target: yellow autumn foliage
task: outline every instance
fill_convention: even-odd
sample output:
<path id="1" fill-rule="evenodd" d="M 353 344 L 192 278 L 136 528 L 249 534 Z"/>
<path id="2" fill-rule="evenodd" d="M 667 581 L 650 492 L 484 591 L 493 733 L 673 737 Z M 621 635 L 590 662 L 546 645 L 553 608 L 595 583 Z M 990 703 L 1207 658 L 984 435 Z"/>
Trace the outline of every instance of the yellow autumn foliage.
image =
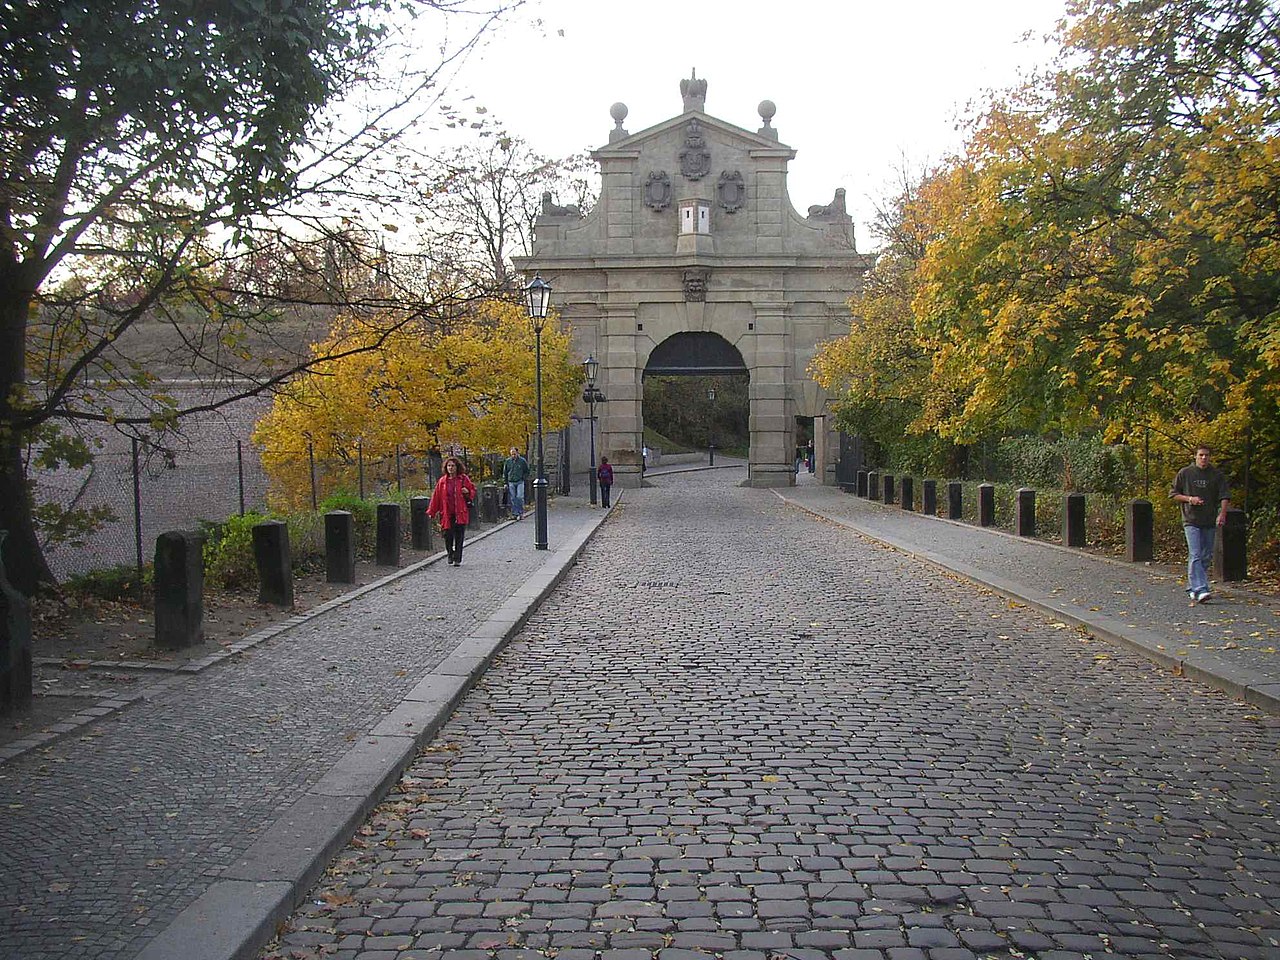
<path id="1" fill-rule="evenodd" d="M 444 323 L 414 322 L 390 328 L 378 318 L 339 317 L 325 340 L 312 346 L 313 356 L 327 358 L 278 393 L 269 412 L 257 423 L 253 435 L 269 480 L 271 504 L 279 508 L 299 508 L 310 503 L 310 456 L 332 474 L 337 464 L 338 483 L 353 491 L 356 460 L 393 462 L 397 449 L 421 456 L 428 450 L 465 448 L 470 454 L 505 453 L 512 445 L 525 450 L 536 428 L 535 337 L 522 305 L 484 300 L 462 317 Z M 544 432 L 567 426 L 581 384 L 582 372 L 571 356 L 569 335 L 552 316 L 541 336 Z"/>

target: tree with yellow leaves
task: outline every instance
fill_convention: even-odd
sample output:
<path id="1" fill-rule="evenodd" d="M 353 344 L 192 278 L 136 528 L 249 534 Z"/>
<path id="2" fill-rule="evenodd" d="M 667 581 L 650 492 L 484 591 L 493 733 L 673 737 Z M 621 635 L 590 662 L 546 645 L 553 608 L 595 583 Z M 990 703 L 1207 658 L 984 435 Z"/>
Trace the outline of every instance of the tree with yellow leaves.
<path id="1" fill-rule="evenodd" d="M 403 325 L 387 336 L 386 325 L 345 315 L 335 322 L 328 339 L 312 348 L 323 357 L 384 337 L 383 347 L 322 362 L 279 392 L 271 410 L 259 421 L 253 435 L 271 484 L 271 502 L 278 507 L 300 507 L 309 500 L 309 446 L 318 462 L 355 464 L 359 450 L 366 459 L 393 458 L 397 448 L 421 451 L 449 446 L 503 453 L 511 446 L 524 447 L 535 428 L 535 339 L 522 305 L 490 300 L 479 303 L 457 318 L 432 324 L 417 322 Z M 542 333 L 544 430 L 566 427 L 581 384 L 581 371 L 570 355 L 570 336 L 553 320 Z"/>
<path id="2" fill-rule="evenodd" d="M 1269 0 L 1076 0 L 1061 29 L 1062 63 L 1056 73 L 990 104 L 971 134 L 965 152 L 921 183 L 905 207 L 926 243 L 909 264 L 890 258 L 890 267 L 905 269 L 895 294 L 869 284 L 847 342 L 832 344 L 814 365 L 821 378 L 846 390 L 845 410 L 885 410 L 908 399 L 902 430 L 961 443 L 1027 432 L 1043 434 L 1097 432 L 1111 440 L 1132 440 L 1148 434 L 1180 462 L 1188 445 L 1203 439 L 1218 445 L 1224 460 L 1242 461 L 1245 443 L 1252 444 L 1254 483 L 1280 484 L 1280 375 L 1280 101 L 1277 97 L 1280 13 Z M 898 365 L 899 376 L 872 376 L 866 367 L 875 356 Z"/>

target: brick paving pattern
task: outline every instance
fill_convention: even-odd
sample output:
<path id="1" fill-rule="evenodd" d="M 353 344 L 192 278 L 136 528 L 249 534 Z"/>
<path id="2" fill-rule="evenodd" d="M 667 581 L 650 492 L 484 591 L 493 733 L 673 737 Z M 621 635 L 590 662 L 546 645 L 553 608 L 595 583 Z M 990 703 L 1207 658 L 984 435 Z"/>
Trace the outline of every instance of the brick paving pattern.
<path id="1" fill-rule="evenodd" d="M 840 493 L 836 488 L 805 485 L 784 492 L 787 498 L 834 519 L 849 522 L 870 535 L 910 544 L 939 554 L 974 571 L 1039 590 L 1075 608 L 1083 618 L 1100 611 L 1130 626 L 1153 629 L 1168 635 L 1167 653 L 1181 656 L 1194 651 L 1216 654 L 1255 673 L 1258 677 L 1280 682 L 1280 603 L 1214 582 L 1215 599 L 1208 604 L 1190 605 L 1186 600 L 1184 571 L 1107 560 L 1074 551 L 1051 548 L 1037 542 L 954 524 Z"/>
<path id="2" fill-rule="evenodd" d="M 315 783 L 356 738 L 376 724 L 475 624 L 487 618 L 547 557 L 533 550 L 531 519 L 466 546 L 463 567 L 434 564 L 298 627 L 224 665 L 195 676 L 170 678 L 148 687 L 145 700 L 73 737 L 0 766 L 0 848 L 5 852 L 0 881 L 0 956 L 24 960 L 129 958 L 209 885 L 306 786 Z M 586 521 L 586 507 L 566 506 L 552 517 L 560 535 Z"/>
<path id="3" fill-rule="evenodd" d="M 625 499 L 554 596 L 532 619 L 336 862 L 264 957 L 656 960 L 931 960 L 1201 957 L 1262 959 L 1280 956 L 1279 720 L 1051 621 L 782 503 L 770 492 L 733 487 L 733 473 L 663 477 Z"/>

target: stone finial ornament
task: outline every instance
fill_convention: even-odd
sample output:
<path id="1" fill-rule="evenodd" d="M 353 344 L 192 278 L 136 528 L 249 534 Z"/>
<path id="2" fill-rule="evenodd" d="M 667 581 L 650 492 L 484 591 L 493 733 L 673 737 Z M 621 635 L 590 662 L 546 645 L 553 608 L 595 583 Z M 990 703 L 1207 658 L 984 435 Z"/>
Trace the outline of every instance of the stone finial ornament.
<path id="1" fill-rule="evenodd" d="M 696 76 L 696 69 L 692 69 L 690 78 L 680 80 L 680 89 L 683 100 L 683 107 L 685 113 L 693 110 L 705 112 L 705 103 L 707 84 L 705 79 L 699 80 Z"/>
<path id="2" fill-rule="evenodd" d="M 630 133 L 621 127 L 629 112 L 627 105 L 621 102 L 616 102 L 610 108 L 610 115 L 615 123 L 614 129 L 610 131 L 609 142 L 612 143 L 626 138 Z"/>
<path id="3" fill-rule="evenodd" d="M 771 121 L 776 112 L 776 105 L 771 101 L 766 99 L 761 101 L 758 107 L 758 113 L 763 121 L 763 125 L 757 132 L 761 135 L 774 140 L 778 140 L 778 135 L 776 129 L 771 126 Z"/>

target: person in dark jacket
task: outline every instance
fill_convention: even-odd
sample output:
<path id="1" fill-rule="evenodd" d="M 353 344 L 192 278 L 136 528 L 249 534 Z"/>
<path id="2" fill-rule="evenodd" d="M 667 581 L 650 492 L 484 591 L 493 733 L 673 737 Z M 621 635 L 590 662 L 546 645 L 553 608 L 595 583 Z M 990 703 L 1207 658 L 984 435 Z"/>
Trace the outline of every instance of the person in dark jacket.
<path id="1" fill-rule="evenodd" d="M 444 471 L 433 492 L 427 508 L 427 516 L 438 517 L 444 537 L 449 564 L 457 566 L 461 564 L 465 531 L 469 518 L 469 512 L 477 493 L 475 486 L 463 470 L 461 462 L 455 457 L 450 456 L 443 462 Z"/>
<path id="2" fill-rule="evenodd" d="M 1227 481 L 1222 471 L 1212 465 L 1210 448 L 1202 444 L 1196 448 L 1193 463 L 1181 469 L 1176 476 L 1169 494 L 1170 498 L 1181 504 L 1185 537 L 1188 545 L 1187 590 L 1191 603 L 1204 603 L 1211 599 L 1208 574 L 1212 561 L 1217 528 L 1225 524 L 1227 511 L 1230 505 Z"/>
<path id="3" fill-rule="evenodd" d="M 601 499 L 601 505 L 606 508 L 610 506 L 610 492 L 613 481 L 613 469 L 606 457 L 601 457 L 601 462 L 597 470 L 597 477 L 600 489 Z"/>

